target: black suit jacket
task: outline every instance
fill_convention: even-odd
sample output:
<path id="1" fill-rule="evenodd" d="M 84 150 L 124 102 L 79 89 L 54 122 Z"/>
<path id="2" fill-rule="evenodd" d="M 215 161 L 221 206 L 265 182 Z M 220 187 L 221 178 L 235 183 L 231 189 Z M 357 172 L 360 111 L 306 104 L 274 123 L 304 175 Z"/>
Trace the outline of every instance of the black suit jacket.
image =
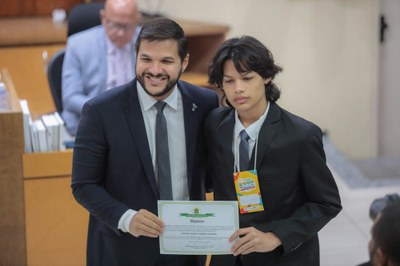
<path id="1" fill-rule="evenodd" d="M 136 238 L 117 229 L 119 219 L 129 209 L 139 210 L 145 209 L 157 214 L 158 191 L 143 118 L 138 98 L 135 78 L 132 82 L 109 91 L 87 102 L 83 108 L 81 121 L 76 135 L 73 158 L 72 185 L 74 195 L 77 201 L 90 212 L 89 229 L 87 249 L 87 257 L 88 265 L 154 265 L 159 255 L 159 240 L 145 237 Z M 212 91 L 179 81 L 178 86 L 182 95 L 184 114 L 188 187 L 191 200 L 203 200 L 205 196 L 204 180 L 205 182 L 206 148 L 204 134 L 204 121 L 207 114 L 218 105 L 217 95 Z"/>
<path id="2" fill-rule="evenodd" d="M 271 252 L 265 253 L 253 253 L 242 257 L 243 266 L 280 265 L 319 265 L 319 249 L 317 232 L 342 209 L 337 187 L 333 177 L 326 164 L 322 141 L 322 132 L 317 126 L 280 108 L 277 104 L 272 103 L 267 116 L 259 132 L 257 159 L 257 170 L 263 203 L 265 211 L 240 215 L 240 228 L 252 226 L 264 232 L 274 232 L 283 243 L 281 247 Z M 209 168 L 213 183 L 215 200 L 237 200 L 233 179 L 234 156 L 232 151 L 233 133 L 235 120 L 234 109 L 228 108 L 218 108 L 209 115 L 206 124 L 206 133 L 208 145 L 210 147 Z M 235 258 L 231 256 L 212 256 L 212 265 L 234 265 Z M 254 166 L 254 155 L 249 164 Z"/>

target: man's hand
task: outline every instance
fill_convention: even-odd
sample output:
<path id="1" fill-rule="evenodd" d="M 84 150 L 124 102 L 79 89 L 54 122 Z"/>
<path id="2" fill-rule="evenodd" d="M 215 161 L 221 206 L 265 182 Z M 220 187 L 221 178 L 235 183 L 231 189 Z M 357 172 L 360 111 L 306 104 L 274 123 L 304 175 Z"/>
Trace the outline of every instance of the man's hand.
<path id="1" fill-rule="evenodd" d="M 134 215 L 130 223 L 129 228 L 131 234 L 136 237 L 143 236 L 154 238 L 158 237 L 163 231 L 164 227 L 164 222 L 163 224 L 162 220 L 152 213 L 144 209 L 141 209 Z"/>
<path id="2" fill-rule="evenodd" d="M 274 233 L 270 232 L 265 233 L 258 230 L 253 227 L 239 229 L 230 237 L 229 241 L 231 242 L 240 237 L 231 249 L 232 254 L 235 256 L 242 254 L 245 255 L 254 252 L 268 252 L 273 250 L 282 244 L 280 240 Z"/>

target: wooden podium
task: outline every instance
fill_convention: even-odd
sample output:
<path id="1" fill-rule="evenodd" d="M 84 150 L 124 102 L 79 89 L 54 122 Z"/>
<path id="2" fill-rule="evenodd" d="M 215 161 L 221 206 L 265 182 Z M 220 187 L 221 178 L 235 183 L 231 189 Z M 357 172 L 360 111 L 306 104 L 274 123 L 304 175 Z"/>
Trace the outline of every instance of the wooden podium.
<path id="1" fill-rule="evenodd" d="M 73 198 L 70 186 L 70 180 L 72 160 L 72 151 L 40 153 L 24 153 L 24 138 L 22 114 L 19 104 L 19 99 L 8 72 L 3 70 L 1 75 L 10 93 L 11 110 L 0 112 L 0 167 L 0 196 L 2 204 L 0 208 L 0 232 L 1 236 L 0 247 L 2 254 L 0 258 L 0 265 L 85 265 L 85 251 L 87 230 L 88 214 Z"/>
<path id="2" fill-rule="evenodd" d="M 22 155 L 24 151 L 23 130 L 22 115 L 17 96 L 7 72 L 3 71 L 1 75 L 0 81 L 5 83 L 8 89 L 10 96 L 10 110 L 6 111 L 0 111 L 0 205 L 0 248 L 1 252 L 0 261 L 0 265 L 26 265 L 27 258 L 26 253 L 25 220 L 24 195 L 22 167 Z"/>
<path id="3" fill-rule="evenodd" d="M 8 71 L 3 70 L 1 77 L 6 83 L 11 95 L 11 110 L 0 113 L 0 235 L 0 265 L 85 265 L 88 215 L 87 211 L 74 200 L 70 186 L 72 159 L 72 151 L 37 153 L 24 153 L 23 121 L 18 99 L 27 99 L 33 119 L 37 119 L 40 115 L 55 111 L 46 75 L 46 63 L 54 53 L 65 46 L 66 36 L 66 25 L 53 25 L 49 17 L 37 17 L 33 18 L 16 18 L 0 19 L 0 69 L 6 68 Z M 188 72 L 182 75 L 182 79 L 203 86 L 207 85 L 207 65 L 217 48 L 224 40 L 228 27 L 223 25 L 177 20 L 184 29 L 188 40 L 190 59 Z"/>

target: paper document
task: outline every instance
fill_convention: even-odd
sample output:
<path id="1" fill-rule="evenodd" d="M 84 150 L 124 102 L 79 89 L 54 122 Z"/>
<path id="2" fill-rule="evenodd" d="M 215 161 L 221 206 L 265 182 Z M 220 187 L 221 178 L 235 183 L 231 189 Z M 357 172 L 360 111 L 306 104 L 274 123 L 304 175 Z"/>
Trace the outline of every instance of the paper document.
<path id="1" fill-rule="evenodd" d="M 165 230 L 160 237 L 160 250 L 161 254 L 183 254 L 187 255 L 224 254 L 231 254 L 230 250 L 234 242 L 229 242 L 229 237 L 239 228 L 238 207 L 237 201 L 158 201 L 158 210 L 159 216 L 166 225 Z"/>

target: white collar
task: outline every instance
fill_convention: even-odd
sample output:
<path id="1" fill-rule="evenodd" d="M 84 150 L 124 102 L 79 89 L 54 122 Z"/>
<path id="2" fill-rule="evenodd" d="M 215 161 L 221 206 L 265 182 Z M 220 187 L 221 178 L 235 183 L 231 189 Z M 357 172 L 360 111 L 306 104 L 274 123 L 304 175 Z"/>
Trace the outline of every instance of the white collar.
<path id="1" fill-rule="evenodd" d="M 246 129 L 246 132 L 249 136 L 252 141 L 255 141 L 257 138 L 262 125 L 264 122 L 267 116 L 269 109 L 270 105 L 268 101 L 267 102 L 267 107 L 265 111 L 259 118 L 259 119 L 246 128 L 245 128 L 244 127 L 239 118 L 237 110 L 235 110 L 235 118 L 234 135 L 236 138 L 239 137 L 241 130 Z"/>
<path id="2" fill-rule="evenodd" d="M 154 106 L 154 104 L 158 101 L 148 94 L 146 92 L 138 80 L 136 83 L 138 94 L 139 99 L 144 111 L 147 111 Z M 178 97 L 180 93 L 179 89 L 178 88 L 176 83 L 173 89 L 172 88 L 172 92 L 166 99 L 162 100 L 169 106 L 175 110 L 179 109 L 178 108 Z"/>

